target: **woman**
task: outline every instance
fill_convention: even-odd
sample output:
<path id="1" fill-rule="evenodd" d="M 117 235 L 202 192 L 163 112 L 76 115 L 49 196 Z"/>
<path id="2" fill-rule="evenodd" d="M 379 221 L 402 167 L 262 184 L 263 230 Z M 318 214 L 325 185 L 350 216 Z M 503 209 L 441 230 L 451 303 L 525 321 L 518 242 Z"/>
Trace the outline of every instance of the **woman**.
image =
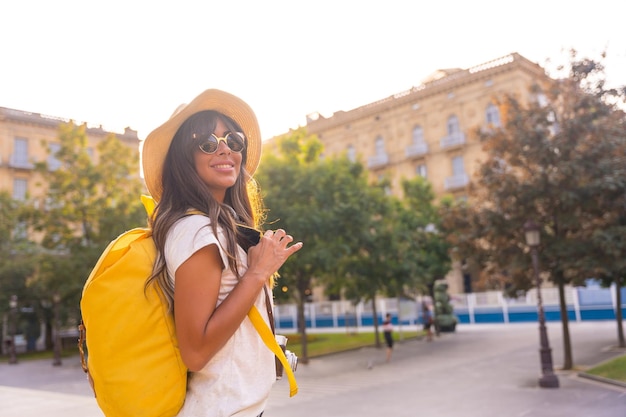
<path id="1" fill-rule="evenodd" d="M 193 100 L 190 104 L 178 109 L 168 121 L 149 134 L 144 143 L 142 159 L 146 186 L 157 203 L 151 225 L 158 255 L 153 278 L 161 286 L 173 311 L 177 338 L 182 358 L 190 372 L 187 395 L 179 416 L 258 416 L 262 413 L 272 385 L 276 379 L 274 355 L 264 344 L 246 314 L 254 304 L 269 324 L 271 278 L 289 257 L 303 246 L 300 242 L 292 244 L 293 238 L 280 229 L 263 233 L 257 244 L 248 241 L 238 225 L 258 228 L 260 206 L 258 194 L 251 177 L 258 166 L 261 146 L 260 132 L 255 115 L 247 104 L 233 95 L 217 90 L 207 90 Z"/>

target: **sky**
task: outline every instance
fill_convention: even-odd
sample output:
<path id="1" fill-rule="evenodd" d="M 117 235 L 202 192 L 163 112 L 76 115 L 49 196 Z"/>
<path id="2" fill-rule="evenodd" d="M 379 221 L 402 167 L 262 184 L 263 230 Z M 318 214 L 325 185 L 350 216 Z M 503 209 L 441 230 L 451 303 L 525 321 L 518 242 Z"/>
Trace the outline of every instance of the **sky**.
<path id="1" fill-rule="evenodd" d="M 479 0 L 383 0 L 207 0 L 201 1 L 179 0 L 3 0 L 0 5 L 0 106 L 68 119 L 120 133 L 127 127 L 137 130 L 140 139 L 167 120 L 179 104 L 188 102 L 207 88 L 218 88 L 239 96 L 254 108 L 264 140 L 306 124 L 306 114 L 317 112 L 327 117 L 340 110 L 346 111 L 410 89 L 441 68 L 469 68 L 515 52 L 553 71 L 558 63 L 567 63 L 567 50 L 576 49 L 579 55 L 598 59 L 603 51 L 607 52 L 605 63 L 609 86 L 626 84 L 626 38 L 623 21 L 626 3 L 618 0 L 529 0 L 525 1 Z"/>

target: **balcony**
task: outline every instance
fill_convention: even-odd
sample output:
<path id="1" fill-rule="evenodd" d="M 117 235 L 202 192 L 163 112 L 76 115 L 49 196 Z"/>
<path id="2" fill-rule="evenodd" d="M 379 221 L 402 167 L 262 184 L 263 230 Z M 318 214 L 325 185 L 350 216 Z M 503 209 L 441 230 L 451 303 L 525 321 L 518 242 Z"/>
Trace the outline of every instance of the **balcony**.
<path id="1" fill-rule="evenodd" d="M 34 165 L 28 161 L 28 160 L 25 156 L 21 155 L 16 155 L 14 154 L 10 156 L 9 161 L 9 167 L 19 169 L 26 169 L 30 170 L 34 169 Z"/>
<path id="2" fill-rule="evenodd" d="M 407 158 L 411 158 L 418 157 L 424 155 L 428 152 L 428 144 L 426 143 L 415 143 L 405 148 L 405 153 Z"/>
<path id="3" fill-rule="evenodd" d="M 467 174 L 458 174 L 460 175 L 455 175 L 445 178 L 444 185 L 445 190 L 452 190 L 462 188 L 469 184 L 469 178 Z"/>
<path id="4" fill-rule="evenodd" d="M 382 153 L 368 158 L 368 168 L 373 169 L 379 168 L 384 166 L 388 164 L 389 163 L 389 159 L 387 153 Z"/>
<path id="5" fill-rule="evenodd" d="M 456 132 L 442 138 L 440 142 L 441 149 L 444 149 L 461 145 L 466 143 L 465 137 L 464 133 L 460 132 Z"/>

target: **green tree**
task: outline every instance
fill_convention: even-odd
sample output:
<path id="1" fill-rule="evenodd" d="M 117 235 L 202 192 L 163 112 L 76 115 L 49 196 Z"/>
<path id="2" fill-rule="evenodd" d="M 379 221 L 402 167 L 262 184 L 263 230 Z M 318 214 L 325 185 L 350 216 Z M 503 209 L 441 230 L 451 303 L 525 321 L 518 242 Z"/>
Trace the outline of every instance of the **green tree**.
<path id="1" fill-rule="evenodd" d="M 360 219 L 359 227 L 353 231 L 348 250 L 340 261 L 338 270 L 340 274 L 335 283 L 355 305 L 362 301 L 371 303 L 375 333 L 375 340 L 377 348 L 381 346 L 376 298 L 378 294 L 383 293 L 394 296 L 400 295 L 402 291 L 402 281 L 406 276 L 399 261 L 400 241 L 395 238 L 395 233 L 399 228 L 398 224 L 400 207 L 397 200 L 387 197 L 384 192 L 386 184 L 383 182 L 377 186 L 372 186 L 365 188 L 358 206 Z"/>
<path id="2" fill-rule="evenodd" d="M 427 288 L 430 295 L 433 296 L 432 289 L 435 281 L 444 278 L 451 268 L 450 251 L 450 246 L 445 236 L 441 232 L 441 219 L 438 208 L 435 204 L 435 195 L 429 182 L 419 176 L 412 179 L 403 181 L 404 198 L 402 202 L 403 212 L 401 220 L 401 228 L 398 232 L 398 236 L 403 240 L 406 247 L 402 252 L 411 255 L 404 258 L 408 261 L 408 269 L 407 274 L 415 278 L 407 283 L 418 288 L 423 294 Z"/>
<path id="3" fill-rule="evenodd" d="M 3 310 L 8 304 L 9 298 L 13 295 L 17 295 L 19 300 L 28 300 L 29 296 L 26 287 L 27 278 L 33 274 L 36 263 L 32 261 L 35 250 L 34 244 L 27 239 L 27 229 L 24 220 L 25 207 L 23 203 L 12 198 L 8 193 L 3 191 L 0 195 L 0 251 L 3 255 L 0 259 L 0 304 Z"/>
<path id="4" fill-rule="evenodd" d="M 594 147 L 593 151 L 602 154 L 602 158 L 598 158 L 603 166 L 601 168 L 602 176 L 589 179 L 600 192 L 593 198 L 596 202 L 596 211 L 591 216 L 595 227 L 585 229 L 582 236 L 591 243 L 589 249 L 591 256 L 580 260 L 590 271 L 590 275 L 600 279 L 604 287 L 609 287 L 614 283 L 616 291 L 616 317 L 618 340 L 618 346 L 626 348 L 626 342 L 624 336 L 622 306 L 622 290 L 626 275 L 626 140 L 625 136 L 626 128 L 624 116 L 614 124 L 619 128 L 614 137 L 607 137 L 606 140 Z"/>
<path id="5" fill-rule="evenodd" d="M 616 155 L 624 143 L 623 113 L 613 105 L 621 92 L 604 88 L 604 69 L 600 63 L 587 59 L 580 60 L 572 52 L 568 77 L 556 81 L 547 88 L 535 87 L 532 92 L 535 99 L 526 104 L 512 96 L 501 99 L 501 109 L 505 110 L 505 127 L 480 133 L 487 156 L 478 173 L 478 185 L 470 197 L 471 204 L 445 205 L 442 210 L 444 227 L 452 243 L 464 257 L 473 257 L 487 272 L 500 274 L 512 290 L 526 290 L 532 286 L 532 270 L 521 226 L 530 218 L 542 226 L 540 265 L 559 290 L 564 352 L 564 369 L 572 369 L 573 361 L 564 288 L 566 284 L 581 285 L 598 266 L 598 258 L 589 249 L 592 232 L 603 229 L 606 223 L 599 211 L 606 186 L 598 178 L 608 178 L 615 174 L 608 171 L 607 155 Z M 614 142 L 617 147 L 611 154 L 601 151 Z M 623 184 L 624 178 L 619 178 L 617 185 Z"/>
<path id="6" fill-rule="evenodd" d="M 71 122 L 59 126 L 59 147 L 52 156 L 58 161 L 58 167 L 50 167 L 46 161 L 37 164 L 37 169 L 47 181 L 41 183 L 45 201 L 38 203 L 39 209 L 32 208 L 31 219 L 35 229 L 42 237 L 37 271 L 29 281 L 29 285 L 40 300 L 49 300 L 55 294 L 60 296 L 67 310 L 76 312 L 85 280 L 100 254 L 109 241 L 127 229 L 145 224 L 145 214 L 140 202 L 140 195 L 144 187 L 138 176 L 139 152 L 123 144 L 113 133 L 97 144 L 97 155 L 89 148 L 85 125 L 78 126 Z"/>
<path id="7" fill-rule="evenodd" d="M 302 362 L 308 361 L 304 307 L 314 282 L 331 282 L 339 260 L 350 252 L 355 233 L 361 228 L 360 198 L 367 185 L 362 166 L 350 162 L 346 159 L 320 159 L 321 144 L 315 136 L 308 135 L 303 127 L 279 139 L 276 151 L 265 155 L 257 176 L 263 195 L 264 202 L 267 208 L 267 228 L 283 228 L 297 240 L 304 242 L 304 247 L 281 268 L 278 284 L 277 298 L 282 297 L 282 288 L 297 303 L 298 329 L 302 339 Z"/>
<path id="8" fill-rule="evenodd" d="M 360 204 L 360 208 L 364 226 L 358 231 L 353 245 L 354 249 L 343 261 L 341 270 L 344 277 L 340 282 L 344 287 L 346 296 L 355 302 L 363 301 L 372 303 L 376 341 L 377 346 L 380 346 L 376 300 L 376 295 L 385 295 L 389 297 L 411 297 L 416 290 L 425 294 L 437 278 L 443 278 L 449 270 L 448 244 L 443 236 L 438 231 L 440 220 L 434 204 L 434 194 L 429 183 L 420 177 L 402 181 L 404 198 L 400 199 L 385 193 L 387 184 L 384 180 L 377 184 L 371 185 Z"/>

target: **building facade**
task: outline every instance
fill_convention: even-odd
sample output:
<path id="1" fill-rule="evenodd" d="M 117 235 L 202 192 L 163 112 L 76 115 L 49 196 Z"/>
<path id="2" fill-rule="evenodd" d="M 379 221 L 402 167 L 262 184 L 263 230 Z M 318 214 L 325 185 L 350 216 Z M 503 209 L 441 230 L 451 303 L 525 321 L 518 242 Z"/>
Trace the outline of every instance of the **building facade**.
<path id="1" fill-rule="evenodd" d="M 0 191 L 6 191 L 16 200 L 24 201 L 28 198 L 39 198 L 46 188 L 40 185 L 45 182 L 45 177 L 35 170 L 35 163 L 47 161 L 49 168 L 53 169 L 59 163 L 53 155 L 59 148 L 58 129 L 61 124 L 70 122 L 70 120 L 57 117 L 48 116 L 30 112 L 0 107 Z M 86 128 L 88 144 L 88 151 L 96 164 L 98 160 L 97 144 L 112 133 L 100 128 Z M 115 134 L 124 144 L 135 150 L 139 162 L 139 139 L 136 131 L 126 128 L 123 134 Z"/>
<path id="2" fill-rule="evenodd" d="M 344 154 L 354 161 L 360 161 L 367 169 L 371 180 L 389 179 L 391 183 L 389 192 L 402 198 L 401 181 L 419 175 L 429 180 L 437 199 L 447 194 L 457 198 L 465 198 L 484 153 L 476 133 L 479 129 L 488 129 L 503 124 L 503 111 L 497 100 L 507 94 L 513 95 L 523 102 L 533 99 L 530 88 L 535 83 L 543 84 L 549 80 L 543 68 L 516 53 L 470 68 L 438 70 L 416 87 L 349 111 L 338 111 L 328 118 L 318 114 L 308 115 L 306 127 L 309 134 L 316 134 L 323 144 L 325 156 Z M 451 294 L 465 293 L 471 273 L 463 269 L 459 260 L 453 260 L 453 270 L 446 276 Z"/>
<path id="3" fill-rule="evenodd" d="M 349 111 L 339 111 L 327 118 L 317 114 L 307 116 L 307 129 L 310 134 L 317 134 L 324 145 L 324 155 L 334 155 L 345 153 L 351 159 L 361 161 L 368 169 L 372 180 L 387 176 L 392 182 L 392 193 L 401 196 L 401 179 L 421 175 L 429 180 L 436 195 L 451 194 L 460 197 L 464 196 L 482 155 L 481 146 L 475 134 L 476 129 L 500 126 L 502 115 L 495 99 L 506 94 L 513 94 L 523 100 L 530 98 L 529 86 L 547 78 L 544 69 L 516 53 L 467 69 L 449 69 L 437 71 L 419 86 Z"/>

